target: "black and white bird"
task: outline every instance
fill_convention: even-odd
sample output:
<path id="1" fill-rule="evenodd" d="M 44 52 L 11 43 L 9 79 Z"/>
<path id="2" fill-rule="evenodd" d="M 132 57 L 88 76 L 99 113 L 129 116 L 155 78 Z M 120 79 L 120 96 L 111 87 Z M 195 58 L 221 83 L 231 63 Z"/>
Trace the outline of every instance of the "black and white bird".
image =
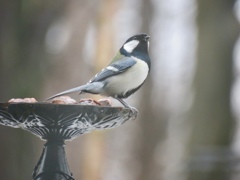
<path id="1" fill-rule="evenodd" d="M 128 97 L 135 92 L 142 86 L 146 79 L 148 75 L 150 70 L 151 62 L 149 55 L 149 41 L 150 37 L 146 34 L 138 34 L 129 38 L 123 45 L 117 53 L 110 64 L 105 68 L 94 76 L 87 84 L 67 90 L 52 96 L 46 100 L 48 100 L 67 94 L 75 92 L 85 93 L 96 94 L 113 97 L 123 104 L 125 107 L 130 108 L 130 107 L 123 99 Z"/>

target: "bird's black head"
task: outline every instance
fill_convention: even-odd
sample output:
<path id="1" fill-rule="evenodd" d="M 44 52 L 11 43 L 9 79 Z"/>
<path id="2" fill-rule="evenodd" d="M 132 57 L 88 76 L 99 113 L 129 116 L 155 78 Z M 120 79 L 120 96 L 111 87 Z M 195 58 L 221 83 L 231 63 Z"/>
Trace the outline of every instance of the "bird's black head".
<path id="1" fill-rule="evenodd" d="M 150 36 L 149 36 L 146 34 L 138 34 L 133 36 L 128 39 L 127 40 L 123 45 L 120 50 L 121 54 L 125 55 L 126 56 L 135 56 L 139 58 L 142 58 L 138 56 L 148 56 L 149 42 Z"/>

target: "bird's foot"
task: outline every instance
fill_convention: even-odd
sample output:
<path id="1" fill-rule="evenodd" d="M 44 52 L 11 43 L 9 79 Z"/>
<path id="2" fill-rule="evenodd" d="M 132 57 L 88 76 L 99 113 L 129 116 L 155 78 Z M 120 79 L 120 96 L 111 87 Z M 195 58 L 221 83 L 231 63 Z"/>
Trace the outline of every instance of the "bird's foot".
<path id="1" fill-rule="evenodd" d="M 135 107 L 131 106 L 130 105 L 130 109 L 133 114 L 137 114 L 138 112 L 138 111 Z"/>

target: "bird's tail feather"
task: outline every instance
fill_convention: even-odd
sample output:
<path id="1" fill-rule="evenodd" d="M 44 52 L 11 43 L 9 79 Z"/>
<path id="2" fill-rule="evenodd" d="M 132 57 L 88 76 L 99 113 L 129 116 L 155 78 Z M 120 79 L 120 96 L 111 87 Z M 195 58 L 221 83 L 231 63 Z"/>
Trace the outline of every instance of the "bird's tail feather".
<path id="1" fill-rule="evenodd" d="M 81 91 L 85 89 L 86 87 L 86 85 L 84 85 L 82 86 L 76 87 L 62 92 L 54 95 L 46 99 L 47 100 L 45 101 L 50 100 L 57 97 L 68 94 L 73 93 L 79 91 L 80 91 L 81 94 Z"/>

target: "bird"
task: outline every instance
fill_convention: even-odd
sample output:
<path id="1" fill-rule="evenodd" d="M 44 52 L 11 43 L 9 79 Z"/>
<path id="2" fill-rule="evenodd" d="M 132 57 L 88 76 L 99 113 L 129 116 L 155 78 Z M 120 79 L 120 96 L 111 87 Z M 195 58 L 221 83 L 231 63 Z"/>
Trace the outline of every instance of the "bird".
<path id="1" fill-rule="evenodd" d="M 144 83 L 150 71 L 151 66 L 151 62 L 149 54 L 150 36 L 144 33 L 140 33 L 132 36 L 126 40 L 108 66 L 104 68 L 85 84 L 56 94 L 46 99 L 48 100 L 64 95 L 76 92 L 80 94 L 84 93 L 97 94 L 104 96 L 111 97 L 119 101 L 123 106 L 127 108 L 132 108 L 123 99 L 127 98 L 138 90 Z"/>

